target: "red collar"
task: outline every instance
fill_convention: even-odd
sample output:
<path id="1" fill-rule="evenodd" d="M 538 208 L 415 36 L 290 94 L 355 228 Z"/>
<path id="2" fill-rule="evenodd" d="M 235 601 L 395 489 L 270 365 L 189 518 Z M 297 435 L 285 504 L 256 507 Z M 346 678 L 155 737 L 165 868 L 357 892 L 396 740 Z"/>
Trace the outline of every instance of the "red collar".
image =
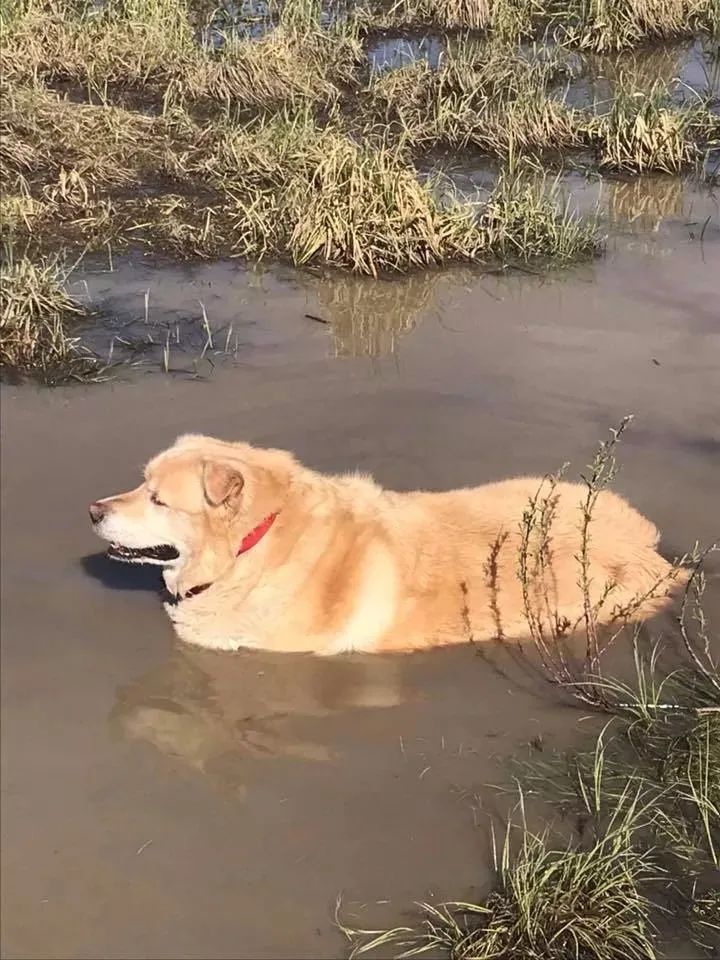
<path id="1" fill-rule="evenodd" d="M 239 556 L 251 549 L 262 539 L 272 526 L 278 516 L 277 512 L 269 515 L 243 538 L 235 556 Z M 187 590 L 183 596 L 175 599 L 182 600 L 187 599 L 205 591 L 213 584 L 209 582 L 208 583 L 200 584 Z"/>
<path id="2" fill-rule="evenodd" d="M 257 526 L 244 537 L 237 552 L 236 556 L 239 556 L 252 548 L 260 541 L 269 530 L 278 516 L 277 512 L 269 515 Z"/>

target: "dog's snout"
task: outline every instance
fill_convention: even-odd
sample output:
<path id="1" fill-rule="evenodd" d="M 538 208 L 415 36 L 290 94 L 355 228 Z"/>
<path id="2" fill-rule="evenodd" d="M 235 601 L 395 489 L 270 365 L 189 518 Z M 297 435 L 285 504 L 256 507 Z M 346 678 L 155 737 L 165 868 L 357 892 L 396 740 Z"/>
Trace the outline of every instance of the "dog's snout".
<path id="1" fill-rule="evenodd" d="M 94 524 L 97 524 L 104 518 L 108 511 L 108 507 L 101 502 L 95 502 L 89 505 L 89 512 L 91 519 Z"/>

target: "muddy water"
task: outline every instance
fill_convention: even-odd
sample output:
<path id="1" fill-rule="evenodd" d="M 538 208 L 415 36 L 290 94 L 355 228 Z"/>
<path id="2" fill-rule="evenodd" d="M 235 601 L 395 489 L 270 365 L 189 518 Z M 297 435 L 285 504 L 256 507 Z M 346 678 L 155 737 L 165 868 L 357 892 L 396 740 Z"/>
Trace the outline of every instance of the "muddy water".
<path id="1" fill-rule="evenodd" d="M 345 948 L 332 920 L 338 894 L 362 925 L 396 919 L 415 898 L 469 896 L 489 880 L 488 823 L 502 803 L 487 784 L 504 780 L 504 757 L 527 750 L 531 740 L 558 747 L 582 737 L 582 714 L 558 703 L 529 667 L 503 650 L 462 648 L 396 659 L 348 658 L 329 661 L 248 654 L 210 654 L 175 643 L 152 575 L 105 562 L 84 518 L 87 501 L 130 485 L 146 457 L 189 429 L 289 448 L 323 471 L 362 468 L 397 488 L 444 488 L 553 469 L 569 458 L 579 469 L 608 426 L 630 411 L 638 419 L 623 448 L 618 488 L 660 525 L 669 554 L 720 533 L 720 245 L 716 220 L 671 204 L 611 242 L 607 259 L 562 277 L 491 277 L 464 270 L 422 275 L 394 283 L 250 272 L 233 263 L 178 268 L 134 260 L 86 270 L 87 293 L 125 332 L 146 326 L 180 332 L 168 365 L 186 373 L 143 375 L 142 364 L 111 385 L 50 391 L 3 387 L 3 841 L 4 957 L 339 957 Z M 206 339 L 201 303 L 214 339 L 198 367 L 192 366 Z M 711 569 L 711 606 L 718 614 L 718 565 Z"/>

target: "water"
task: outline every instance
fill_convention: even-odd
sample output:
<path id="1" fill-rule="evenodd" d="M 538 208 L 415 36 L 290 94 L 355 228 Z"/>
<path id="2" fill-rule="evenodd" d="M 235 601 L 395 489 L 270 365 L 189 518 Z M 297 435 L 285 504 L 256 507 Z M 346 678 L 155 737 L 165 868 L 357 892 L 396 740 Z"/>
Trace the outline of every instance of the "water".
<path id="1" fill-rule="evenodd" d="M 637 419 L 622 449 L 618 489 L 659 525 L 668 554 L 718 535 L 717 491 L 720 474 L 720 244 L 715 220 L 701 243 L 683 201 L 663 208 L 658 228 L 641 229 L 642 216 L 612 241 L 605 259 L 562 275 L 496 277 L 461 268 L 390 282 L 246 269 L 234 262 L 185 266 L 123 260 L 111 274 L 97 264 L 83 277 L 96 304 L 145 326 L 145 290 L 154 323 L 198 325 L 201 300 L 213 329 L 238 331 L 237 356 L 201 377 L 142 375 L 143 366 L 111 385 L 50 390 L 3 386 L 3 747 L 4 955 L 16 957 L 335 957 L 346 949 L 332 919 L 338 894 L 362 926 L 398 921 L 416 898 L 478 896 L 490 881 L 489 823 L 506 808 L 490 784 L 506 781 L 505 759 L 539 736 L 548 749 L 572 744 L 593 730 L 581 713 L 562 705 L 524 660 L 492 645 L 396 658 L 346 658 L 328 661 L 260 654 L 213 654 L 177 644 L 159 600 L 157 575 L 110 564 L 88 527 L 84 509 L 94 497 L 135 483 L 142 463 L 181 432 L 198 431 L 292 449 L 313 468 L 370 470 L 388 487 L 439 489 L 552 470 L 569 458 L 578 472 L 605 431 L 628 412 Z M 720 613 L 720 564 L 709 567 L 710 616 Z"/>
<path id="2" fill-rule="evenodd" d="M 578 743 L 595 729 L 582 713 L 561 704 L 525 659 L 492 644 L 403 657 L 317 659 L 256 653 L 214 654 L 177 643 L 161 605 L 157 575 L 109 563 L 87 526 L 86 503 L 136 482 L 143 462 L 182 432 L 197 431 L 292 449 L 309 465 L 327 471 L 362 469 L 391 487 L 441 489 L 555 469 L 569 458 L 577 474 L 607 430 L 629 412 L 637 418 L 622 448 L 618 489 L 659 525 L 669 555 L 720 535 L 716 497 L 720 475 L 720 235 L 717 194 L 679 178 L 591 179 L 567 172 L 559 186 L 581 213 L 600 209 L 610 233 L 606 258 L 563 273 L 499 275 L 461 266 L 391 281 L 245 266 L 235 261 L 174 265 L 135 255 L 114 262 L 87 259 L 72 284 L 105 318 L 86 335 L 103 356 L 126 361 L 110 384 L 45 391 L 29 385 L 2 387 L 3 605 L 3 955 L 10 957 L 337 958 L 346 947 L 334 923 L 335 899 L 342 893 L 346 918 L 363 926 L 400 922 L 415 899 L 481 896 L 491 880 L 490 823 L 508 806 L 489 785 L 507 781 L 506 759 L 541 741 L 548 750 Z M 442 163 L 467 197 L 491 187 L 493 168 L 444 156 Z M 401 65 L 406 55 L 389 39 L 371 49 L 376 69 Z M 687 51 L 666 68 L 700 90 L 701 77 Z M 708 614 L 720 615 L 720 562 L 709 567 Z M 406 48 L 436 63 L 440 42 L 430 36 Z"/>
<path id="3" fill-rule="evenodd" d="M 526 272 L 504 280 L 487 274 L 487 268 L 456 267 L 449 270 L 432 270 L 393 280 L 357 277 L 336 271 L 317 274 L 296 272 L 289 268 L 245 267 L 235 261 L 171 266 L 137 254 L 111 263 L 105 258 L 86 259 L 83 270 L 74 277 L 70 291 L 97 311 L 102 320 L 84 336 L 105 361 L 122 364 L 111 373 L 126 380 L 167 367 L 171 374 L 212 380 L 220 366 L 276 362 L 289 349 L 307 357 L 319 346 L 327 357 L 394 357 L 400 354 L 404 339 L 427 317 L 440 316 L 462 288 L 489 289 L 500 299 L 529 283 Z M 699 245 L 698 256 L 712 258 L 720 232 L 720 203 L 716 189 L 676 177 L 644 177 L 604 180 L 569 171 L 557 180 L 550 175 L 545 182 L 561 206 L 567 203 L 578 215 L 600 216 L 602 227 L 610 232 L 610 251 L 642 250 L 655 259 L 669 256 L 679 243 Z M 471 199 L 488 194 L 496 179 L 496 169 L 464 158 L 445 154 L 429 160 L 424 172 L 443 168 L 460 196 Z M 547 282 L 557 286 L 566 274 L 551 274 Z M 602 272 L 602 265 L 575 274 Z"/>

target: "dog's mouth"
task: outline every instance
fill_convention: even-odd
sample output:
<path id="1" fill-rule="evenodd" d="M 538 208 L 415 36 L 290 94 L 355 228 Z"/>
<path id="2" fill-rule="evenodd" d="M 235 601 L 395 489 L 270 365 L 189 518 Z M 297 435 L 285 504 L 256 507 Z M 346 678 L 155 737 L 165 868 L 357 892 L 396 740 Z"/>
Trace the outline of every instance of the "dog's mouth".
<path id="1" fill-rule="evenodd" d="M 131 548 L 112 542 L 107 552 L 107 556 L 115 560 L 130 563 L 169 563 L 179 558 L 179 553 L 176 548 L 168 544 L 164 544 L 143 548 Z"/>

